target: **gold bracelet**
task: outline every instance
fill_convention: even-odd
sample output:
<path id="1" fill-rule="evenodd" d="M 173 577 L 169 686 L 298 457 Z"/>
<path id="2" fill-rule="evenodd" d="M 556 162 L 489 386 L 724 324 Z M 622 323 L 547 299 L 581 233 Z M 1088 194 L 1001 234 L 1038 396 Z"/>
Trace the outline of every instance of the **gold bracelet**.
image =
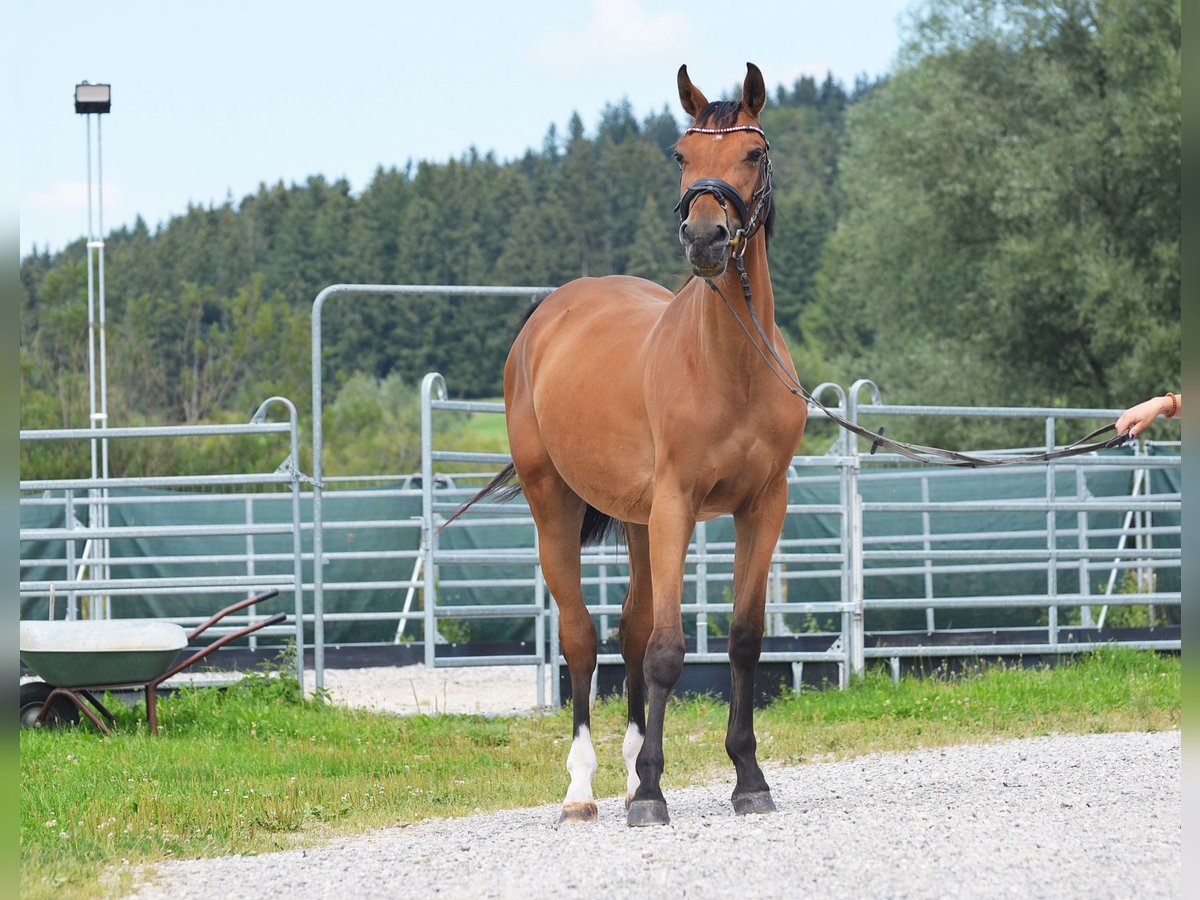
<path id="1" fill-rule="evenodd" d="M 1178 398 L 1173 392 L 1168 391 L 1165 396 L 1170 399 L 1171 403 L 1170 411 L 1166 414 L 1166 418 L 1169 419 L 1173 418 L 1177 414 L 1179 407 Z"/>

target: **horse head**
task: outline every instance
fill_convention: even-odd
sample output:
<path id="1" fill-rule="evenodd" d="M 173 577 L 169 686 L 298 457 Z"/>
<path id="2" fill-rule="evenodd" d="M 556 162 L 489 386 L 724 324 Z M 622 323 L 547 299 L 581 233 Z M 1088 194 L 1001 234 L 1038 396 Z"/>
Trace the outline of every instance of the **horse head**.
<path id="1" fill-rule="evenodd" d="M 681 196 L 677 209 L 682 217 L 678 236 L 695 274 L 708 279 L 724 273 L 732 254 L 741 255 L 752 236 L 771 223 L 771 171 L 767 139 L 758 122 L 767 96 L 762 74 L 756 65 L 748 62 L 741 100 L 709 102 L 690 80 L 686 65 L 680 67 L 677 78 L 681 105 L 694 121 L 676 144 L 675 158 L 681 169 Z"/>

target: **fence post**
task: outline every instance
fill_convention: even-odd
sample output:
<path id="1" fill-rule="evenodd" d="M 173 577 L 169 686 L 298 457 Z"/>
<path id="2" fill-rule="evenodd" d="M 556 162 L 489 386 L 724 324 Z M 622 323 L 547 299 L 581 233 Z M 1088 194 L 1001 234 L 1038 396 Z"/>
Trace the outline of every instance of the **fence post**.
<path id="1" fill-rule="evenodd" d="M 1090 598 L 1091 590 L 1087 551 L 1089 547 L 1089 517 L 1087 511 L 1081 509 L 1077 514 L 1077 548 L 1080 552 L 1079 570 L 1079 594 Z M 1082 467 L 1076 467 L 1076 499 L 1082 501 L 1086 499 L 1088 492 L 1086 478 Z M 1093 628 L 1094 624 L 1091 605 L 1080 606 L 1080 625 L 1085 628 Z"/>
<path id="2" fill-rule="evenodd" d="M 1055 462 L 1051 461 L 1046 465 L 1046 484 L 1047 500 L 1049 508 L 1047 514 L 1047 548 L 1049 553 L 1047 576 L 1047 593 L 1050 603 L 1048 607 L 1048 641 L 1051 648 L 1057 647 L 1059 626 L 1058 618 L 1059 608 L 1055 602 L 1058 594 L 1058 569 L 1059 559 L 1057 529 L 1057 517 L 1055 506 L 1057 501 L 1056 472 Z M 1048 415 L 1045 426 L 1046 452 L 1053 451 L 1055 444 L 1055 419 Z"/>
<path id="3" fill-rule="evenodd" d="M 706 523 L 702 521 L 696 524 L 694 537 L 697 559 L 695 574 L 695 595 L 698 609 L 695 616 L 696 634 L 696 651 L 701 654 L 708 653 L 708 563 L 707 530 Z"/>
<path id="4" fill-rule="evenodd" d="M 302 527 L 300 488 L 302 477 L 300 465 L 298 412 L 293 402 L 285 396 L 273 395 L 262 402 L 250 421 L 251 425 L 265 423 L 268 409 L 274 403 L 282 404 L 288 412 L 289 420 L 290 453 L 278 470 L 286 469 L 289 476 L 289 486 L 291 498 L 294 620 L 296 635 L 296 673 L 300 688 L 301 699 L 305 696 L 304 668 L 303 572 Z M 314 676 L 317 687 L 317 697 L 323 696 L 323 656 L 314 656 Z M 252 500 L 247 498 L 247 519 L 252 519 Z M 253 566 L 253 544 L 247 546 L 250 556 L 249 566 Z"/>
<path id="5" fill-rule="evenodd" d="M 848 431 L 844 431 L 848 454 L 851 458 L 849 509 L 847 513 L 850 520 L 851 596 L 850 628 L 846 636 L 849 668 L 849 675 L 860 676 L 865 672 L 864 633 L 865 607 L 864 572 L 864 540 L 861 496 L 858 477 L 861 465 L 856 437 Z M 858 395 L 864 387 L 869 389 L 872 403 L 880 404 L 880 393 L 877 385 L 869 379 L 858 379 L 851 385 L 847 399 L 847 419 L 856 425 L 858 420 Z"/>
<path id="6" fill-rule="evenodd" d="M 424 642 L 424 663 L 429 669 L 435 665 L 435 644 L 437 631 L 435 613 L 436 601 L 436 564 L 435 560 L 436 524 L 433 504 L 434 490 L 434 478 L 432 454 L 432 400 L 435 389 L 439 400 L 446 399 L 446 384 L 439 373 L 428 373 L 423 379 L 421 389 L 421 456 L 422 478 L 422 512 L 421 541 L 424 553 L 423 568 Z"/>

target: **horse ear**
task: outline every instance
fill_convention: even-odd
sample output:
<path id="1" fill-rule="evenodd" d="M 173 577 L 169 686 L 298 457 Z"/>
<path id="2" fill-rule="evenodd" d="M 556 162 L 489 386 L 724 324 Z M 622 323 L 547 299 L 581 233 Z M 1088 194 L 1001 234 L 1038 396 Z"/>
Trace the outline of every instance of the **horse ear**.
<path id="1" fill-rule="evenodd" d="M 747 62 L 747 74 L 744 82 L 741 102 L 743 107 L 753 116 L 757 119 L 765 103 L 766 91 L 763 76 L 758 67 L 752 63 Z"/>
<path id="2" fill-rule="evenodd" d="M 680 99 L 683 108 L 694 120 L 698 118 L 700 113 L 708 104 L 706 97 L 693 85 L 687 72 L 686 63 L 678 71 L 677 80 Z"/>

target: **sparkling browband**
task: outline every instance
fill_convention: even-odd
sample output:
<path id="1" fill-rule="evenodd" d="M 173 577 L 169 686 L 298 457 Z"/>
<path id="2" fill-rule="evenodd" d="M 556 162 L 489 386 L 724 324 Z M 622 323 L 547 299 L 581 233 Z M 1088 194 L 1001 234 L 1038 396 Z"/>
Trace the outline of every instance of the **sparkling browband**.
<path id="1" fill-rule="evenodd" d="M 742 131 L 748 131 L 760 134 L 766 140 L 765 132 L 757 126 L 751 125 L 738 125 L 721 128 L 711 128 L 692 126 L 685 130 L 684 134 L 692 133 L 713 134 L 721 134 Z"/>

